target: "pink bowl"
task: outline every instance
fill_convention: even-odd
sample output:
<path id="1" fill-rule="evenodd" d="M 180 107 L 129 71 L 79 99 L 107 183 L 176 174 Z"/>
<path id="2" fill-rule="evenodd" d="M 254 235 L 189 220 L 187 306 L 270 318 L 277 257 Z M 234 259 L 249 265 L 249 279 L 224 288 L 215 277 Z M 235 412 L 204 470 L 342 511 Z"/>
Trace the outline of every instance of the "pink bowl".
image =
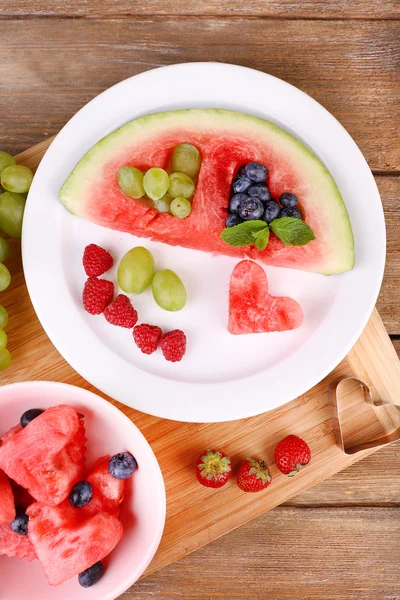
<path id="1" fill-rule="evenodd" d="M 88 440 L 87 465 L 91 466 L 96 458 L 105 454 L 114 454 L 122 450 L 129 450 L 137 460 L 139 467 L 130 481 L 121 512 L 121 518 L 125 531 L 123 539 L 105 561 L 106 569 L 100 581 L 91 588 L 81 588 L 76 577 L 57 587 L 49 586 L 38 560 L 28 563 L 27 559 L 20 559 L 0 556 L 0 597 L 9 600 L 114 600 L 135 582 L 145 570 L 154 556 L 160 541 L 165 523 L 166 501 L 163 478 L 156 458 L 147 441 L 134 424 L 113 405 L 89 391 L 65 384 L 49 382 L 28 382 L 8 385 L 0 388 L 0 436 L 18 422 L 22 413 L 29 408 L 45 408 L 63 403 L 72 405 L 85 416 L 86 433 Z"/>

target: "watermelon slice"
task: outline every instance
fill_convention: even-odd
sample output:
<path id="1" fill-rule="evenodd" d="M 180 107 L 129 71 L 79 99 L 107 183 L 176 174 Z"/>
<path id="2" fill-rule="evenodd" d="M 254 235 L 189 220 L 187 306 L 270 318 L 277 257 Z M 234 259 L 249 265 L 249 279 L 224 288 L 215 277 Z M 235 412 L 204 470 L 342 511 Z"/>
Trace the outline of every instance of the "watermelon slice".
<path id="1" fill-rule="evenodd" d="M 18 484 L 27 489 L 35 499 L 50 505 L 57 505 L 67 497 L 71 488 L 81 477 L 83 472 L 85 453 L 85 439 L 83 421 L 72 407 L 65 405 L 50 408 L 33 420 L 29 424 L 0 446 L 0 468 Z"/>
<path id="2" fill-rule="evenodd" d="M 66 502 L 60 507 L 48 507 L 35 502 L 27 511 L 30 517 L 28 531 L 28 536 L 37 554 L 50 585 L 58 585 L 88 568 L 109 554 L 123 537 L 123 527 L 119 519 L 115 515 L 101 512 L 80 523 L 79 509 L 75 509 Z"/>
<path id="3" fill-rule="evenodd" d="M 338 273 L 352 269 L 354 262 L 354 242 L 348 215 L 339 191 L 329 172 L 311 151 L 291 135 L 270 122 L 237 112 L 215 109 L 194 109 L 153 114 L 131 121 L 101 140 L 87 152 L 74 169 L 60 190 L 59 198 L 71 213 L 103 226 L 174 245 L 244 258 L 251 257 L 272 265 L 295 268 L 326 274 Z M 289 190 L 297 195 L 305 222 L 313 229 L 316 239 L 302 247 L 286 246 L 273 233 L 266 249 L 260 252 L 253 246 L 246 248 L 236 248 L 228 245 L 219 236 L 225 225 L 226 211 L 232 179 L 240 166 L 254 160 L 267 165 L 269 172 L 269 185 L 273 198 Z M 201 151 L 202 163 L 190 216 L 182 220 L 156 210 L 126 196 L 119 187 L 117 177 L 119 167 L 130 165 L 144 170 L 156 166 L 167 168 L 174 148 L 182 142 L 191 143 Z"/>
<path id="4" fill-rule="evenodd" d="M 14 498 L 11 486 L 7 476 L 1 469 L 0 472 L 0 525 L 5 524 L 10 524 L 14 519 L 16 514 L 15 509 Z"/>
<path id="5" fill-rule="evenodd" d="M 26 558 L 30 562 L 36 558 L 36 553 L 28 536 L 19 535 L 12 530 L 10 524 L 0 525 L 0 555 L 5 555 L 11 558 L 15 556 L 21 559 Z"/>
<path id="6" fill-rule="evenodd" d="M 230 281 L 229 298 L 229 318 L 228 329 L 230 333 L 235 334 L 257 333 L 290 330 L 299 327 L 303 321 L 303 312 L 301 307 L 294 299 L 287 297 L 275 297 L 268 294 L 268 279 L 261 266 L 254 262 L 246 260 L 237 264 L 232 273 Z"/>

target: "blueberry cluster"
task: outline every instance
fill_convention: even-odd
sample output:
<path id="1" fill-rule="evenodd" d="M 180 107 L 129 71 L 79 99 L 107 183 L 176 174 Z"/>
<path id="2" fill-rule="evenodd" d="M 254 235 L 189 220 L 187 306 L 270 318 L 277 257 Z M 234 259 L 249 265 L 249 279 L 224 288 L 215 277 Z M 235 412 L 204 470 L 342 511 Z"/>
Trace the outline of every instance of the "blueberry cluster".
<path id="1" fill-rule="evenodd" d="M 301 215 L 298 209 L 295 208 L 298 202 L 298 198 L 292 193 L 283 193 L 279 199 L 279 203 L 272 198 L 266 182 L 268 174 L 267 167 L 257 162 L 250 162 L 240 167 L 236 176 L 232 181 L 230 202 L 229 203 L 229 213 L 226 219 L 226 227 L 232 227 L 245 221 L 254 220 L 263 220 L 269 223 L 277 218 L 284 217 L 292 217 L 301 219 Z"/>

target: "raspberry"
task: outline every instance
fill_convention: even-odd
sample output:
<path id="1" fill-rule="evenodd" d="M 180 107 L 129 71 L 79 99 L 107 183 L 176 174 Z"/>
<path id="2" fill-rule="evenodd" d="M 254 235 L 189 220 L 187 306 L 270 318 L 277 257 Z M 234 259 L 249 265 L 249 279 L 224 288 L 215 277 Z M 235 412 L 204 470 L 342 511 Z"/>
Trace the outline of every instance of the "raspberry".
<path id="1" fill-rule="evenodd" d="M 116 298 L 104 311 L 104 315 L 107 321 L 113 325 L 128 328 L 133 328 L 138 320 L 138 316 L 137 312 L 132 305 L 128 297 L 120 293 Z"/>
<path id="2" fill-rule="evenodd" d="M 85 247 L 83 258 L 83 264 L 86 274 L 90 277 L 97 277 L 103 274 L 113 266 L 113 258 L 107 251 L 95 244 L 91 244 Z"/>
<path id="3" fill-rule="evenodd" d="M 157 350 L 162 334 L 162 330 L 158 326 L 154 326 L 146 324 L 142 324 L 135 327 L 133 331 L 133 336 L 136 344 L 144 354 L 151 354 Z"/>
<path id="4" fill-rule="evenodd" d="M 101 314 L 112 300 L 114 293 L 114 284 L 110 281 L 103 279 L 98 279 L 94 277 L 89 277 L 84 286 L 82 297 L 85 310 L 89 313 L 93 315 Z"/>
<path id="5" fill-rule="evenodd" d="M 162 337 L 160 344 L 161 349 L 166 360 L 173 362 L 177 362 L 181 360 L 185 354 L 186 350 L 186 337 L 183 331 L 179 330 L 174 330 L 167 333 Z"/>

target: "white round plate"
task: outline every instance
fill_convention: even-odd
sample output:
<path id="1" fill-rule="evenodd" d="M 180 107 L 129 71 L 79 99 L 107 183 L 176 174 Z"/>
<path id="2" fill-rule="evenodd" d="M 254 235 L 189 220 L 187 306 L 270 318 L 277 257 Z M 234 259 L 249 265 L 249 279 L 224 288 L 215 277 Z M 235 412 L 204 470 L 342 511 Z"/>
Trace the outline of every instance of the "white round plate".
<path id="1" fill-rule="evenodd" d="M 174 420 L 204 422 L 233 420 L 262 413 L 285 403 L 305 392 L 327 375 L 346 355 L 364 328 L 375 304 L 383 275 L 385 256 L 385 227 L 380 197 L 368 165 L 351 137 L 329 112 L 303 92 L 278 79 L 254 70 L 232 65 L 213 63 L 188 63 L 155 69 L 123 81 L 92 100 L 71 119 L 54 140 L 39 167 L 29 194 L 23 225 L 23 262 L 28 289 L 36 312 L 50 339 L 73 368 L 99 389 L 116 399 L 141 411 Z M 351 272 L 330 277 L 287 269 L 265 267 L 272 295 L 289 295 L 303 306 L 305 321 L 301 328 L 291 332 L 233 336 L 227 332 L 228 292 L 229 277 L 238 260 L 148 241 L 97 226 L 69 214 L 57 199 L 60 187 L 78 160 L 99 139 L 127 121 L 148 113 L 194 107 L 228 108 L 271 120 L 290 132 L 313 150 L 330 171 L 340 190 L 348 210 L 355 238 L 356 264 Z M 111 250 L 117 262 L 129 248 L 142 244 L 152 251 L 158 269 L 171 268 L 181 276 L 188 290 L 189 300 L 186 309 L 177 313 L 167 313 L 156 306 L 149 291 L 133 299 L 141 320 L 159 325 L 165 330 L 180 328 L 187 332 L 188 352 L 181 363 L 167 363 L 160 352 L 149 357 L 138 350 L 129 331 L 110 326 L 102 316 L 92 317 L 83 310 L 81 298 L 85 277 L 81 262 L 84 247 L 92 241 Z"/>
<path id="2" fill-rule="evenodd" d="M 27 559 L 10 558 L 0 555 L 0 599 L 8 600 L 113 600 L 123 594 L 144 572 L 156 552 L 163 532 L 166 512 L 166 498 L 163 478 L 156 458 L 149 444 L 133 422 L 114 406 L 102 398 L 84 389 L 60 383 L 36 381 L 12 384 L 0 387 L 0 436 L 18 423 L 21 415 L 29 408 L 47 408 L 61 404 L 68 404 L 84 415 L 87 444 L 86 463 L 89 469 L 99 457 L 125 450 L 130 451 L 137 460 L 139 468 L 128 482 L 120 516 L 124 529 L 124 537 L 105 560 L 105 573 L 97 584 L 90 588 L 83 589 L 75 576 L 59 586 L 49 586 L 38 559 L 28 563 Z"/>

